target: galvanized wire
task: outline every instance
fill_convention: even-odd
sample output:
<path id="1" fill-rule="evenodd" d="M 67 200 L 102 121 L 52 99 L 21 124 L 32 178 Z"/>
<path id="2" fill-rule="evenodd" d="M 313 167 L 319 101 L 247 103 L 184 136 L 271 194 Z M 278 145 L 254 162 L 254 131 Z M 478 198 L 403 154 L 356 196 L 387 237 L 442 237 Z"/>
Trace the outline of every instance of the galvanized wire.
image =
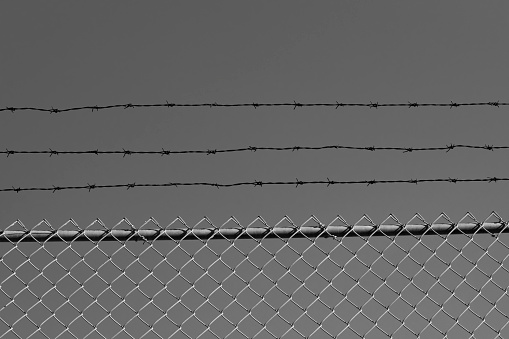
<path id="1" fill-rule="evenodd" d="M 20 220 L 12 224 L 0 233 L 0 296 L 3 302 L 0 311 L 1 338 L 57 337 L 142 338 L 459 338 L 503 338 L 509 336 L 509 295 L 507 289 L 509 270 L 504 266 L 509 254 L 508 223 L 493 211 L 485 220 L 477 220 L 470 212 L 456 223 L 443 213 L 431 223 L 418 214 L 404 224 L 392 215 L 377 224 L 366 215 L 353 224 L 339 216 L 327 224 L 313 216 L 299 226 L 287 217 L 271 226 L 261 217 L 244 227 L 234 216 L 221 225 L 215 225 L 206 217 L 191 228 L 180 217 L 164 228 L 152 218 L 136 229 L 126 218 L 110 229 L 98 220 L 83 229 L 72 220 L 56 229 L 45 220 L 29 230 Z"/>
<path id="2" fill-rule="evenodd" d="M 0 154 L 4 154 L 8 157 L 12 155 L 23 154 L 46 154 L 50 156 L 57 155 L 121 155 L 124 157 L 132 155 L 155 155 L 190 154 L 197 154 L 214 155 L 224 153 L 253 152 L 260 151 L 289 151 L 310 150 L 314 151 L 319 150 L 351 150 L 376 151 L 401 151 L 405 153 L 428 151 L 444 151 L 448 152 L 454 149 L 476 149 L 492 151 L 509 149 L 509 146 L 481 145 L 450 144 L 442 147 L 397 147 L 375 146 L 357 146 L 335 145 L 313 146 L 270 147 L 250 146 L 246 147 L 223 149 L 218 149 L 212 148 L 197 150 L 170 150 L 163 148 L 159 151 L 151 150 L 139 151 L 126 149 L 118 150 L 87 150 L 83 151 L 71 150 L 66 151 L 49 149 L 47 150 L 15 150 L 7 149 L 4 151 L 0 151 Z"/>
<path id="3" fill-rule="evenodd" d="M 9 111 L 13 113 L 17 111 L 35 111 L 53 113 L 62 113 L 76 111 L 89 110 L 93 111 L 106 110 L 120 108 L 126 109 L 131 108 L 148 108 L 165 107 L 169 108 L 182 107 L 220 107 L 224 108 L 241 107 L 251 107 L 255 108 L 264 107 L 291 107 L 294 109 L 302 107 L 331 107 L 337 109 L 340 107 L 363 107 L 372 108 L 395 107 L 405 107 L 409 108 L 428 107 L 446 107 L 453 108 L 467 106 L 490 106 L 497 107 L 509 105 L 509 102 L 501 102 L 497 101 L 485 102 L 468 102 L 460 103 L 452 101 L 448 103 L 419 103 L 415 102 L 399 103 L 380 103 L 376 102 L 362 103 L 345 103 L 341 102 L 317 103 L 286 102 L 278 103 L 216 103 L 175 103 L 167 101 L 163 103 L 143 104 L 135 104 L 129 103 L 125 104 L 103 105 L 93 105 L 65 108 L 24 107 L 8 106 L 4 108 L 0 108 L 0 111 Z"/>

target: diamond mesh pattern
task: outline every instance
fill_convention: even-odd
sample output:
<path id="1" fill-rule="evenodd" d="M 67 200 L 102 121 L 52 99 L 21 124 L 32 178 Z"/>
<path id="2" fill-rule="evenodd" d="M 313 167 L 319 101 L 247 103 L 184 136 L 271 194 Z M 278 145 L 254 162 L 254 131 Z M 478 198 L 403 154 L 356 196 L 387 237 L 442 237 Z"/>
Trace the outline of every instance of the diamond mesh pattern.
<path id="1" fill-rule="evenodd" d="M 180 218 L 163 230 L 179 230 L 166 234 L 153 219 L 136 229 L 125 219 L 109 231 L 98 221 L 83 230 L 71 221 L 56 230 L 45 221 L 28 231 L 19 221 L 2 232 L 0 268 L 0 332 L 3 338 L 169 338 L 415 338 L 466 338 L 509 338 L 509 296 L 507 292 L 509 270 L 505 267 L 509 249 L 509 237 L 506 233 L 507 223 L 493 212 L 484 222 L 478 222 L 470 213 L 458 223 L 453 223 L 444 215 L 429 225 L 419 214 L 404 225 L 392 216 L 377 225 L 366 216 L 351 226 L 339 217 L 326 226 L 313 217 L 298 227 L 287 217 L 271 228 L 260 218 L 244 228 L 233 218 L 220 227 L 216 227 L 206 218 L 190 229 Z M 336 236 L 329 232 L 330 227 L 344 227 L 344 236 Z M 308 236 L 300 230 L 307 227 L 319 230 L 318 236 Z M 288 236 L 278 236 L 278 230 L 291 230 Z M 423 232 L 407 232 L 419 226 L 426 228 Z M 160 230 L 154 233 L 140 233 L 140 230 Z M 124 238 L 116 237 L 112 230 L 118 230 Z M 33 235 L 47 234 L 43 240 Z M 139 234 L 156 234 L 146 238 Z M 222 234 L 218 230 L 234 230 Z M 248 233 L 247 228 L 260 231 Z"/>

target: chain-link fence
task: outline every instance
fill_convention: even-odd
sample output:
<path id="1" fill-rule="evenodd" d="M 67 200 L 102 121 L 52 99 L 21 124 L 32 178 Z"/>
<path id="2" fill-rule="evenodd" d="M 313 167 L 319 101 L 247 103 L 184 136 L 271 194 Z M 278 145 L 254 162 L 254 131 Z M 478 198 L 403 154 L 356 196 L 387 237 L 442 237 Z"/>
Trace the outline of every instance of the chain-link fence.
<path id="1" fill-rule="evenodd" d="M 509 271 L 505 266 L 509 251 L 508 224 L 493 212 L 485 221 L 479 221 L 469 214 L 455 224 L 444 215 L 429 224 L 419 214 L 404 224 L 392 216 L 377 225 L 366 216 L 353 225 L 339 217 L 326 225 L 313 217 L 297 227 L 288 217 L 275 225 L 268 225 L 261 217 L 244 227 L 233 217 L 221 226 L 215 226 L 206 218 L 190 229 L 180 218 L 165 228 L 152 219 L 137 229 L 126 220 L 108 230 L 99 220 L 83 229 L 71 221 L 56 230 L 44 222 L 28 230 L 19 221 L 1 232 L 0 287 L 0 332 L 3 338 L 343 338 L 443 338 L 509 338 L 509 296 L 507 292 Z"/>

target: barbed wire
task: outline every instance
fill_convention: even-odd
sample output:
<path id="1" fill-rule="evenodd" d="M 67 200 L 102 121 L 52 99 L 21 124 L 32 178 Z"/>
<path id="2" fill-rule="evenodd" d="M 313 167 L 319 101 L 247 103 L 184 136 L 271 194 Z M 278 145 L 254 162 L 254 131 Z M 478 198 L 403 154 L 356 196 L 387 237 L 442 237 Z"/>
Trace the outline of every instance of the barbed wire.
<path id="1" fill-rule="evenodd" d="M 179 182 L 157 183 L 153 184 L 143 183 L 111 184 L 105 185 L 88 184 L 83 186 L 62 186 L 42 187 L 29 187 L 25 188 L 17 187 L 0 189 L 0 192 L 6 192 L 10 191 L 14 192 L 29 191 L 52 191 L 54 192 L 62 190 L 90 190 L 105 188 L 125 188 L 129 189 L 137 187 L 163 187 L 196 186 L 207 186 L 219 188 L 226 188 L 242 186 L 252 186 L 287 185 L 295 185 L 295 187 L 313 184 L 325 184 L 327 187 L 331 185 L 364 184 L 368 186 L 378 184 L 410 183 L 413 184 L 435 182 L 464 183 L 467 182 L 488 182 L 509 181 L 509 178 L 495 177 L 467 179 L 452 178 L 423 179 L 417 179 L 377 180 L 341 181 L 326 179 L 328 180 L 318 180 L 306 181 L 297 179 L 294 181 L 254 181 L 230 183 L 196 182 Z"/>
<path id="2" fill-rule="evenodd" d="M 23 150 L 19 151 L 7 149 L 4 151 L 0 151 L 0 154 L 5 154 L 8 156 L 18 154 L 49 154 L 50 156 L 57 155 L 84 155 L 88 154 L 99 155 L 104 155 L 119 154 L 124 156 L 131 155 L 156 155 L 185 154 L 200 154 L 213 155 L 221 153 L 249 152 L 264 151 L 288 151 L 311 150 L 343 149 L 348 150 L 383 151 L 401 151 L 405 153 L 424 151 L 444 151 L 448 152 L 454 149 L 481 149 L 491 151 L 505 149 L 509 149 L 509 146 L 477 145 L 452 144 L 441 147 L 384 147 L 369 146 L 365 147 L 361 146 L 330 145 L 320 146 L 302 146 L 280 147 L 266 147 L 250 146 L 242 148 L 220 149 L 184 150 L 169 150 L 162 148 L 162 151 L 136 151 L 123 149 L 110 151 L 97 149 L 84 151 L 60 151 L 51 149 L 45 150 Z"/>
<path id="3" fill-rule="evenodd" d="M 165 103 L 143 104 L 134 104 L 130 103 L 124 104 L 105 105 L 101 106 L 97 105 L 92 105 L 66 108 L 20 107 L 8 106 L 4 108 L 0 108 L 0 111 L 9 111 L 13 113 L 17 111 L 36 111 L 54 113 L 59 113 L 84 110 L 96 111 L 119 108 L 127 109 L 128 108 L 145 108 L 166 107 L 170 108 L 179 107 L 237 107 L 251 107 L 255 108 L 264 107 L 293 107 L 293 109 L 300 107 L 332 107 L 336 109 L 340 107 L 366 107 L 370 108 L 389 107 L 406 107 L 410 108 L 425 107 L 447 107 L 451 108 L 465 106 L 490 106 L 497 107 L 509 105 L 509 102 L 492 101 L 490 102 L 471 102 L 459 103 L 451 101 L 450 103 L 419 103 L 415 102 L 397 103 L 381 103 L 377 102 L 361 103 L 345 103 L 336 101 L 331 103 L 301 103 L 296 101 L 283 103 L 222 103 L 175 103 L 166 101 Z"/>

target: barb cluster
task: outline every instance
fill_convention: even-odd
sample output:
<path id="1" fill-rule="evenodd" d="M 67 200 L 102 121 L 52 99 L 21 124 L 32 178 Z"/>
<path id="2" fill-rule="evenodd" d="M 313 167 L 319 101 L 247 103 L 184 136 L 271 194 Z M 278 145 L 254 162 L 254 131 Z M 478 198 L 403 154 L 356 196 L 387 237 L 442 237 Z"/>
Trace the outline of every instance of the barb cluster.
<path id="1" fill-rule="evenodd" d="M 501 102 L 497 101 L 487 102 L 468 102 L 460 103 L 452 101 L 448 103 L 419 103 L 415 102 L 397 103 L 380 103 L 376 102 L 362 103 L 345 103 L 336 101 L 327 103 L 302 103 L 294 100 L 293 102 L 269 103 L 216 103 L 173 103 L 166 101 L 164 103 L 142 104 L 132 104 L 134 103 L 106 105 L 101 106 L 97 105 L 91 105 L 74 107 L 58 109 L 53 107 L 49 108 L 37 107 L 20 107 L 8 106 L 4 108 L 0 108 L 0 111 L 9 111 L 13 113 L 17 111 L 36 111 L 52 113 L 60 113 L 85 110 L 95 111 L 119 108 L 127 109 L 130 108 L 146 108 L 165 107 L 169 108 L 180 107 L 221 107 L 225 108 L 232 107 L 252 107 L 256 109 L 260 107 L 292 107 L 293 109 L 305 107 L 331 107 L 337 109 L 340 107 L 365 107 L 369 108 L 390 107 L 405 107 L 409 108 L 426 107 L 444 107 L 455 108 L 463 106 L 490 106 L 497 107 L 509 105 L 509 102 Z"/>

